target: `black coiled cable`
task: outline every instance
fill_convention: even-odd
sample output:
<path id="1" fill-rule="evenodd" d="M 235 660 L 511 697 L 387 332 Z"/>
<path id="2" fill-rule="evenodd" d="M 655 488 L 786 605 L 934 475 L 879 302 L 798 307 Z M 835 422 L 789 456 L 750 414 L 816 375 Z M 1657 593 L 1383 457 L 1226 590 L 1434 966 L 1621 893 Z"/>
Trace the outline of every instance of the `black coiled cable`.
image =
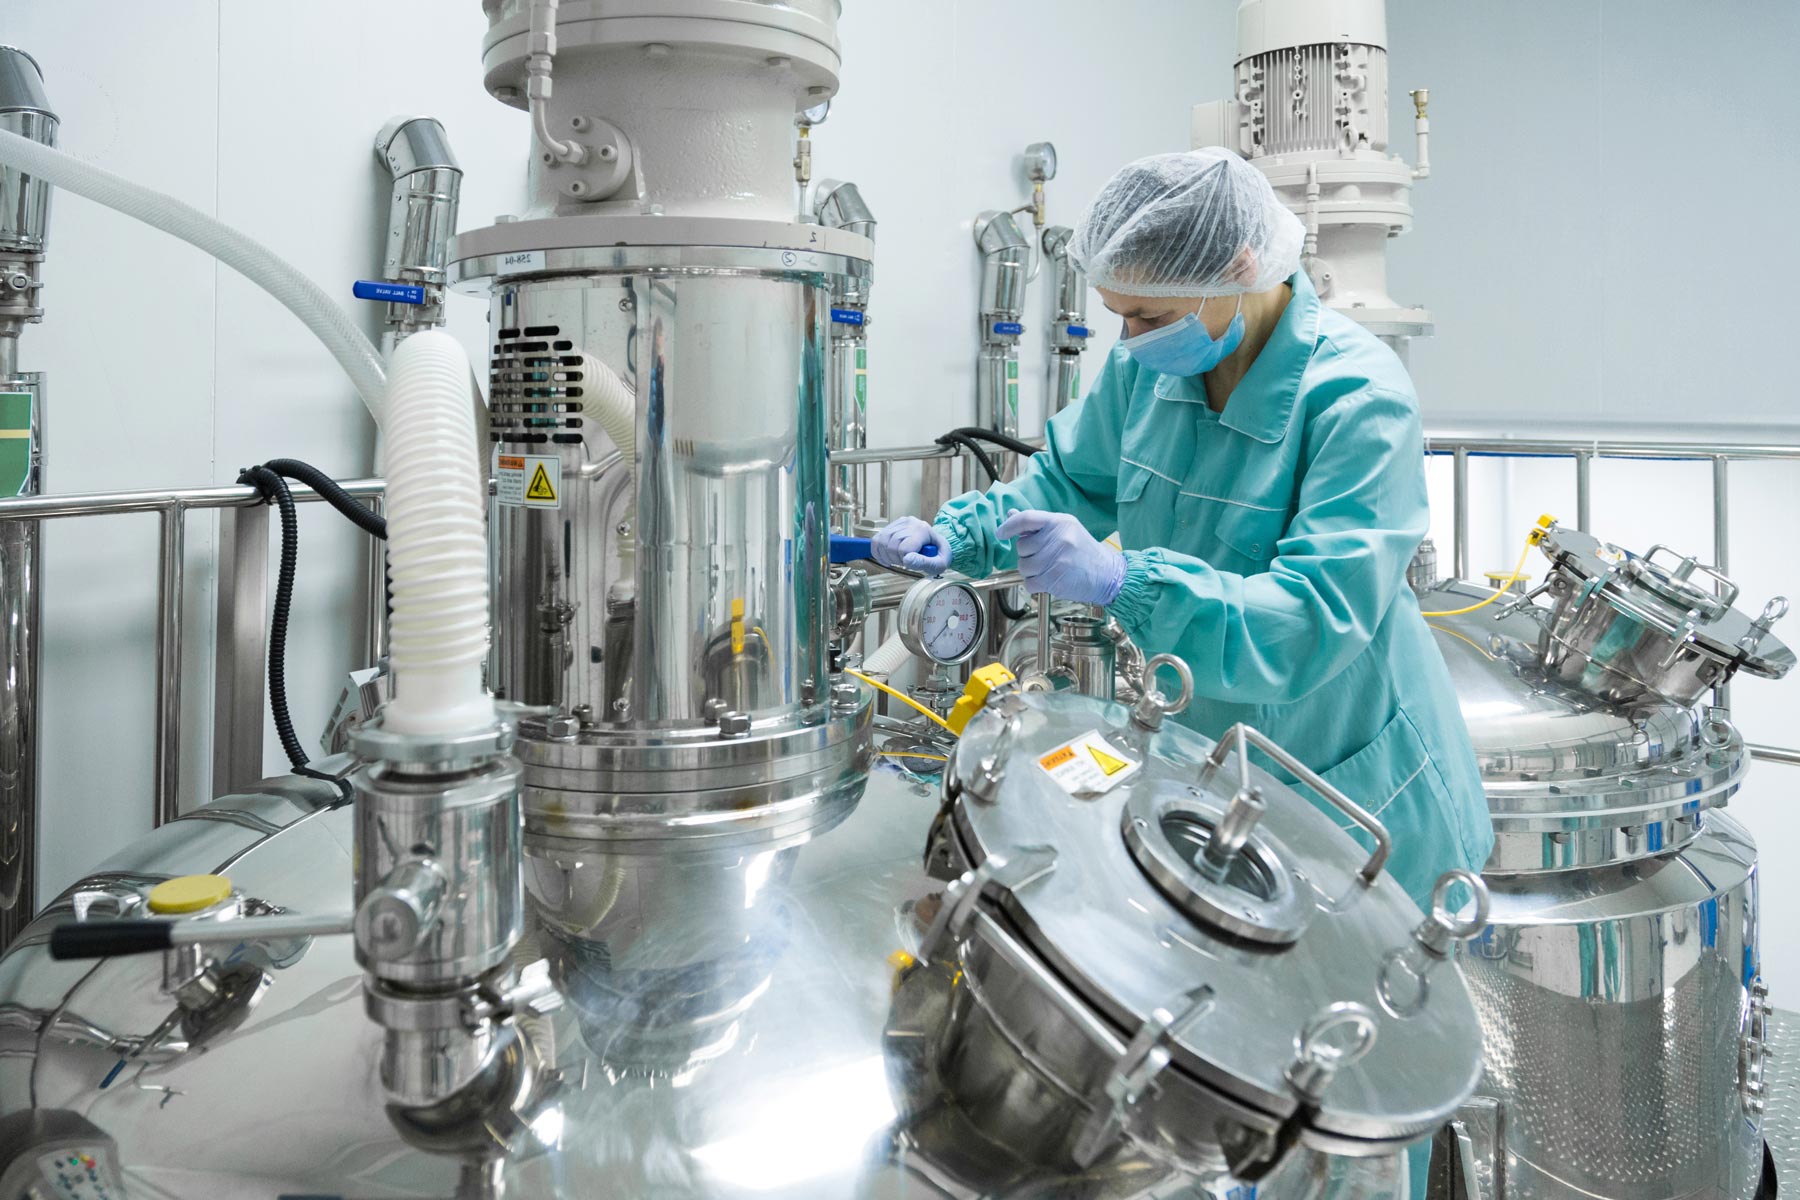
<path id="1" fill-rule="evenodd" d="M 298 514 L 286 479 L 293 479 L 308 486 L 360 528 L 383 540 L 387 535 L 386 521 L 354 498 L 325 473 L 307 463 L 290 459 L 278 459 L 243 470 L 237 482 L 255 487 L 265 500 L 275 505 L 279 513 L 281 540 L 276 592 L 269 630 L 268 665 L 268 687 L 271 713 L 281 744 L 295 774 L 320 779 L 336 786 L 346 801 L 353 796 L 349 783 L 313 769 L 294 729 L 288 702 L 285 650 L 298 562 Z"/>

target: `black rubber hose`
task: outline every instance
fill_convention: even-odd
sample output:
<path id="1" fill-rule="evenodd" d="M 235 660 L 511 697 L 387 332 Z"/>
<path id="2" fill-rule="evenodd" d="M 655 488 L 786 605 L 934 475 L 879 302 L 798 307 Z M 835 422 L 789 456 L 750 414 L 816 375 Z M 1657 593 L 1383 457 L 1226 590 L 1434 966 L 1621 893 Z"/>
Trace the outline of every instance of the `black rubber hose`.
<path id="1" fill-rule="evenodd" d="M 1035 455 L 1041 448 L 1005 434 L 974 427 L 963 427 L 952 431 L 953 434 L 988 442 L 1015 453 L 1027 456 Z"/>
<path id="2" fill-rule="evenodd" d="M 311 488 L 340 513 L 374 537 L 385 540 L 387 536 L 387 522 L 383 517 L 371 510 L 349 494 L 331 477 L 319 469 L 303 461 L 279 457 L 262 465 L 281 476 L 294 480 Z"/>
<path id="3" fill-rule="evenodd" d="M 297 571 L 298 539 L 297 514 L 291 492 L 283 478 L 266 464 L 247 469 L 240 477 L 240 482 L 253 485 L 279 508 L 281 543 L 274 608 L 269 630 L 268 679 L 271 709 L 278 736 L 291 765 L 298 770 L 310 762 L 295 734 L 287 701 L 285 671 L 286 636 L 291 612 L 293 587 Z"/>
<path id="4" fill-rule="evenodd" d="M 958 445 L 970 451 L 988 474 L 991 482 L 998 482 L 1000 478 L 999 470 L 992 459 L 981 445 L 971 437 L 953 432 L 941 436 L 935 440 L 937 444 L 945 446 Z"/>

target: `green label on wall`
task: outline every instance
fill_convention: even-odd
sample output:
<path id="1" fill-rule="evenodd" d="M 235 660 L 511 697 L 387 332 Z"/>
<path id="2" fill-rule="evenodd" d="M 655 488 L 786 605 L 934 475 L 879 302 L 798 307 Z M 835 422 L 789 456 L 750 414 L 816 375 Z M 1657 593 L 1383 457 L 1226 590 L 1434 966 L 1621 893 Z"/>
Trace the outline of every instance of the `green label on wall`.
<path id="1" fill-rule="evenodd" d="M 1018 411 L 1019 401 L 1019 384 L 1015 381 L 1009 381 L 1007 385 L 1007 402 L 1010 410 L 1016 419 Z"/>
<path id="2" fill-rule="evenodd" d="M 1019 363 L 1015 360 L 1008 360 L 1006 368 L 1006 376 L 1008 380 L 1017 380 L 1019 376 Z"/>
<path id="3" fill-rule="evenodd" d="M 1080 370 L 1076 368 L 1070 372 L 1069 390 L 1067 399 L 1073 401 L 1080 398 Z"/>
<path id="4" fill-rule="evenodd" d="M 855 355 L 855 401 L 860 411 L 866 409 L 867 375 L 867 349 L 863 347 L 857 347 Z"/>
<path id="5" fill-rule="evenodd" d="M 31 435 L 33 394 L 28 392 L 0 392 L 0 495 L 13 496 L 21 494 L 29 480 L 32 448 Z"/>

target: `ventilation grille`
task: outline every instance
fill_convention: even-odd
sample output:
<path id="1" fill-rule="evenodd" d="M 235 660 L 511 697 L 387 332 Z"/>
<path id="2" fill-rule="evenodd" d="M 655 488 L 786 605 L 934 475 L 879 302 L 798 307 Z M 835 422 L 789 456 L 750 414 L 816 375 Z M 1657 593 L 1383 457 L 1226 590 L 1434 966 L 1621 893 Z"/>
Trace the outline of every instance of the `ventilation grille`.
<path id="1" fill-rule="evenodd" d="M 1348 43 L 1299 46 L 1258 55 L 1241 62 L 1238 69 L 1239 99 L 1248 107 L 1257 153 L 1275 155 L 1350 149 L 1372 141 L 1385 144 L 1385 134 L 1375 129 L 1369 109 L 1372 89 L 1385 93 L 1385 54 L 1376 48 Z"/>
<path id="2" fill-rule="evenodd" d="M 530 445 L 582 443 L 581 400 L 584 380 L 581 354 L 574 352 L 573 342 L 562 338 L 557 325 L 501 329 L 493 349 L 489 385 L 490 438 L 491 442 Z"/>

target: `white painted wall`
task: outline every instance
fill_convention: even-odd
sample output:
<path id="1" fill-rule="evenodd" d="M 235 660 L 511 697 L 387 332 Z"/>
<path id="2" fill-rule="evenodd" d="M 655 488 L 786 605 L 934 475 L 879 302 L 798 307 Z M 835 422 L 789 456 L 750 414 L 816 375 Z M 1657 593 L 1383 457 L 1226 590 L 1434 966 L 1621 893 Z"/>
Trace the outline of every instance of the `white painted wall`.
<path id="1" fill-rule="evenodd" d="M 1679 0 L 1526 0 L 1503 6 L 1390 0 L 1394 87 L 1432 86 L 1434 176 L 1417 191 L 1418 229 L 1393 247 L 1393 294 L 1434 310 L 1439 336 L 1414 346 L 1413 366 L 1432 426 L 1544 432 L 1563 428 L 1779 436 L 1795 418 L 1780 341 L 1800 316 L 1790 292 L 1800 246 L 1764 199 L 1796 190 L 1800 95 L 1784 83 L 1800 10 L 1779 0 L 1745 0 L 1728 14 Z M 881 220 L 872 337 L 871 443 L 916 444 L 972 417 L 976 262 L 968 229 L 976 211 L 1025 202 L 1016 156 L 1029 141 L 1054 140 L 1063 166 L 1049 193 L 1052 222 L 1070 223 L 1110 171 L 1135 156 L 1186 146 L 1189 107 L 1230 87 L 1232 0 L 1136 0 L 1102 9 L 1079 0 L 845 0 L 845 87 L 815 141 L 815 173 L 856 181 Z M 464 227 L 521 204 L 525 122 L 479 89 L 480 6 L 472 0 L 317 0 L 303 7 L 169 0 L 150 8 L 105 0 L 8 0 L 0 9 L 0 40 L 26 46 L 45 64 L 68 150 L 182 198 L 268 242 L 349 304 L 348 282 L 376 269 L 387 185 L 368 144 L 386 116 L 419 111 L 441 118 L 465 167 Z M 55 204 L 46 322 L 25 339 L 23 365 L 52 372 L 51 487 L 61 492 L 225 482 L 248 462 L 287 453 L 349 475 L 369 470 L 370 423 L 330 360 L 273 301 L 193 251 L 73 197 Z M 154 531 L 148 518 L 52 527 L 48 538 L 44 894 L 146 830 L 150 805 Z M 292 663 L 296 724 L 311 738 L 354 660 L 356 541 L 340 519 L 306 509 Z M 1596 528 L 1626 544 L 1709 545 L 1705 468 L 1606 465 L 1596 471 Z M 1800 593 L 1793 512 L 1800 470 L 1771 467 L 1733 473 L 1734 562 L 1749 594 Z M 208 794 L 213 520 L 197 516 L 190 522 L 183 786 L 190 804 Z M 1572 515 L 1572 488 L 1554 466 L 1479 464 L 1473 564 L 1512 564 L 1525 524 L 1544 508 Z M 1781 801 L 1787 773 L 1763 767 L 1740 805 L 1777 863 L 1764 880 L 1771 914 L 1800 898 L 1781 870 L 1794 826 Z M 1741 722 L 1757 740 L 1798 740 L 1796 684 L 1739 688 Z M 1045 295 L 1037 284 L 1026 320 L 1024 425 L 1041 414 Z M 1766 936 L 1777 985 L 1800 990 L 1800 936 L 1771 921 Z M 451 329 L 482 354 L 483 306 L 455 299 Z M 1432 467 L 1440 546 L 1449 547 L 1448 467 Z M 1117 331 L 1094 301 L 1089 374 Z M 1396 119 L 1396 144 L 1411 156 L 1408 123 Z"/>

